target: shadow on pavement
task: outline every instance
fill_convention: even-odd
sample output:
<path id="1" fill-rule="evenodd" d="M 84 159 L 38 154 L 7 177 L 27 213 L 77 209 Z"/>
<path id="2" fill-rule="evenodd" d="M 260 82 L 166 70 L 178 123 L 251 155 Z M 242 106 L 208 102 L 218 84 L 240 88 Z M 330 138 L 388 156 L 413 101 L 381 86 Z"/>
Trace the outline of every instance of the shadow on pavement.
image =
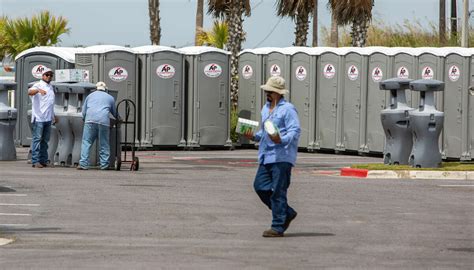
<path id="1" fill-rule="evenodd" d="M 331 236 L 335 236 L 335 234 L 329 233 L 314 233 L 306 232 L 303 232 L 299 233 L 285 233 L 285 237 L 320 237 Z"/>

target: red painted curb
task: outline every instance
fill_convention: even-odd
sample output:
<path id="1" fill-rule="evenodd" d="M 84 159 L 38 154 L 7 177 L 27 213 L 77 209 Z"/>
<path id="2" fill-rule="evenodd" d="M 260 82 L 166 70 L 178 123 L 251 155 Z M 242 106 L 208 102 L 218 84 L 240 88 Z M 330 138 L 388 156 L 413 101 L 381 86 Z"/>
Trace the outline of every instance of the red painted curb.
<path id="1" fill-rule="evenodd" d="M 343 176 L 350 176 L 366 178 L 368 174 L 368 170 L 366 169 L 361 169 L 345 168 L 341 168 L 341 171 L 340 175 Z"/>

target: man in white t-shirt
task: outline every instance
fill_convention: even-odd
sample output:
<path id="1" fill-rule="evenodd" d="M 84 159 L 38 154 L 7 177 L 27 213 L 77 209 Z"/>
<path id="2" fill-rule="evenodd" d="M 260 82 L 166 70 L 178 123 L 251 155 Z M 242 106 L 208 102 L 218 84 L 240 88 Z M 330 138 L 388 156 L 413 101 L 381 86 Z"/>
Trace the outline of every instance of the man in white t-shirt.
<path id="1" fill-rule="evenodd" d="M 54 90 L 51 84 L 53 76 L 53 71 L 48 68 L 44 68 L 42 75 L 42 79 L 36 83 L 30 88 L 28 90 L 28 94 L 31 98 L 32 102 L 32 143 L 31 147 L 32 155 L 32 166 L 36 168 L 42 168 L 47 166 L 48 158 L 48 144 L 51 132 L 51 124 L 57 120 L 54 114 L 54 107 L 55 97 Z"/>

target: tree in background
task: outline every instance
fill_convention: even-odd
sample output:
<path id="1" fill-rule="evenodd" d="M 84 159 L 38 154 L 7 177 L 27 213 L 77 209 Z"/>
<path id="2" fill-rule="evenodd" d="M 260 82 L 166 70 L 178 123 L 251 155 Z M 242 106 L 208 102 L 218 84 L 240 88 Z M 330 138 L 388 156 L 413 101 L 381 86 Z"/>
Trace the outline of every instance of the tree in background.
<path id="1" fill-rule="evenodd" d="M 315 2 L 314 0 L 277 0 L 277 12 L 278 16 L 286 16 L 292 18 L 295 22 L 295 39 L 294 46 L 307 46 L 307 36 L 309 28 L 309 19 L 314 10 Z"/>
<path id="2" fill-rule="evenodd" d="M 312 47 L 317 47 L 318 45 L 318 0 L 314 0 L 313 18 L 312 27 L 313 25 L 312 36 L 313 40 L 312 41 Z"/>
<path id="3" fill-rule="evenodd" d="M 149 8 L 150 26 L 150 38 L 152 45 L 159 45 L 160 43 L 161 36 L 160 15 L 159 0 L 150 0 L 148 1 L 149 5 L 148 10 Z"/>
<path id="4" fill-rule="evenodd" d="M 38 46 L 53 46 L 61 41 L 59 37 L 63 34 L 68 33 L 70 30 L 67 26 L 68 22 L 66 18 L 52 16 L 49 11 L 44 11 L 30 18 L 9 19 L 5 17 L 0 21 L 0 52 L 1 56 L 9 55 L 13 58 L 24 50 Z"/>
<path id="5" fill-rule="evenodd" d="M 446 42 L 446 0 L 439 0 L 439 40 L 440 44 L 445 44 Z"/>
<path id="6" fill-rule="evenodd" d="M 237 106 L 238 96 L 238 68 L 239 62 L 238 55 L 241 50 L 243 41 L 245 40 L 245 33 L 243 30 L 243 16 L 250 16 L 251 9 L 249 0 L 208 0 L 208 13 L 213 15 L 216 18 L 220 18 L 224 19 L 228 26 L 228 32 L 229 32 L 227 44 L 227 48 L 231 53 L 231 101 L 233 106 Z"/>
<path id="7" fill-rule="evenodd" d="M 201 29 L 198 30 L 196 46 L 200 46 L 204 45 L 206 46 L 210 46 L 222 49 L 226 49 L 226 45 L 228 40 L 228 27 L 227 22 L 215 20 L 212 30 L 208 31 Z"/>
<path id="8" fill-rule="evenodd" d="M 203 28 L 204 6 L 204 0 L 197 0 L 196 15 L 195 37 L 195 45 L 198 46 L 199 40 L 199 35 Z"/>
<path id="9" fill-rule="evenodd" d="M 357 47 L 364 47 L 367 39 L 367 30 L 370 22 L 372 18 L 372 14 L 373 0 L 329 0 L 328 4 L 339 25 L 345 25 L 352 24 L 351 32 L 352 42 L 352 46 Z"/>

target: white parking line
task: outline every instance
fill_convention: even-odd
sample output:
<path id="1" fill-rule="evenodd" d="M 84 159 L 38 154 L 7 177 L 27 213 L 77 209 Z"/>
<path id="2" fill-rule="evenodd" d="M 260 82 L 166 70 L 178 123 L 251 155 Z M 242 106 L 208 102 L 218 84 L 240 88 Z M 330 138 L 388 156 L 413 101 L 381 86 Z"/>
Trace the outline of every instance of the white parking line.
<path id="1" fill-rule="evenodd" d="M 29 226 L 29 224 L 0 224 L 0 227 L 22 227 Z"/>
<path id="2" fill-rule="evenodd" d="M 16 196 L 23 197 L 28 195 L 26 194 L 1 194 L 0 192 L 0 196 Z"/>
<path id="3" fill-rule="evenodd" d="M 437 185 L 440 187 L 474 187 L 474 185 Z"/>
<path id="4" fill-rule="evenodd" d="M 31 216 L 31 214 L 15 213 L 0 213 L 0 216 Z"/>
<path id="5" fill-rule="evenodd" d="M 41 205 L 39 204 L 14 204 L 4 203 L 0 203 L 0 206 L 21 206 L 36 207 Z"/>

